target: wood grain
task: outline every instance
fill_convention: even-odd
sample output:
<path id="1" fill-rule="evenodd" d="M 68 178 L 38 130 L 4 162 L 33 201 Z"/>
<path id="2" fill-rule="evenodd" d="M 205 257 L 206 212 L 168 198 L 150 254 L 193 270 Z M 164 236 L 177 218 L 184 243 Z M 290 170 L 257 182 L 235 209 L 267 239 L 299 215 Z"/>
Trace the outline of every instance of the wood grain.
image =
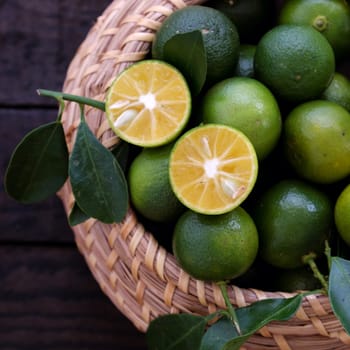
<path id="1" fill-rule="evenodd" d="M 60 90 L 65 77 L 67 67 L 78 47 L 97 18 L 111 1 L 109 0 L 0 0 L 0 7 L 0 176 L 0 350 L 61 349 L 73 350 L 90 349 L 145 349 L 145 336 L 137 331 L 128 319 L 122 315 L 102 292 L 77 249 L 61 203 L 55 196 L 41 203 L 30 205 L 22 205 L 9 198 L 4 189 L 3 183 L 5 171 L 13 149 L 27 132 L 40 125 L 55 120 L 57 113 L 57 105 L 54 99 L 39 97 L 36 93 L 37 88 Z"/>
<path id="2" fill-rule="evenodd" d="M 111 0 L 0 0 L 0 187 L 0 350 L 41 350 L 77 350 L 94 349 L 99 350 L 146 349 L 145 335 L 138 332 L 127 318 L 122 315 L 102 292 L 92 276 L 77 248 L 60 201 L 55 197 L 34 205 L 21 205 L 9 198 L 4 190 L 3 182 L 5 170 L 14 147 L 30 129 L 55 119 L 58 108 L 54 100 L 37 96 L 36 89 L 41 88 L 60 90 L 63 83 L 68 65 L 80 44 L 97 18 L 109 4 Z M 338 69 L 350 76 L 350 62 Z"/>
<path id="3" fill-rule="evenodd" d="M 97 284 L 90 274 L 82 257 L 74 247 L 15 245 L 2 245 L 0 249 L 1 262 L 0 267 L 1 284 L 0 293 L 0 349 L 134 349 L 145 349 L 144 335 L 138 332 L 124 316 L 119 313 L 99 288 Z"/>
<path id="4" fill-rule="evenodd" d="M 36 95 L 36 89 L 41 88 L 60 90 L 65 77 L 67 67 L 78 47 L 97 18 L 111 1 L 107 0 L 32 0 L 28 1 L 20 0 L 3 0 L 0 2 L 1 36 L 0 74 L 1 77 L 0 105 L 11 106 L 24 106 L 36 104 L 45 105 L 52 105 L 54 101 L 44 100 Z"/>

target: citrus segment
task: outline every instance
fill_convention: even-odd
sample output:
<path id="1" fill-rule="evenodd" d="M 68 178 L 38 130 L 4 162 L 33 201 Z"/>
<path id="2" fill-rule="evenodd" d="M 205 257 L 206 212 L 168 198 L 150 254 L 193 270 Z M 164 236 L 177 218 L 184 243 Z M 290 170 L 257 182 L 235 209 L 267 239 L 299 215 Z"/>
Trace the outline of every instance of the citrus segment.
<path id="1" fill-rule="evenodd" d="M 106 100 L 106 112 L 111 128 L 123 140 L 136 145 L 146 147 L 152 147 L 165 144 L 175 139 L 185 126 L 189 118 L 191 106 L 191 97 L 187 83 L 181 73 L 175 68 L 167 63 L 155 60 L 143 60 L 129 67 L 118 76 L 110 87 Z"/>
<path id="2" fill-rule="evenodd" d="M 236 129 L 222 125 L 210 124 L 191 129 L 178 140 L 173 149 L 170 160 L 170 181 L 175 194 L 184 205 L 196 212 L 204 214 L 222 214 L 234 209 L 241 204 L 251 191 L 256 181 L 258 167 L 257 158 L 253 145 L 245 135 Z"/>

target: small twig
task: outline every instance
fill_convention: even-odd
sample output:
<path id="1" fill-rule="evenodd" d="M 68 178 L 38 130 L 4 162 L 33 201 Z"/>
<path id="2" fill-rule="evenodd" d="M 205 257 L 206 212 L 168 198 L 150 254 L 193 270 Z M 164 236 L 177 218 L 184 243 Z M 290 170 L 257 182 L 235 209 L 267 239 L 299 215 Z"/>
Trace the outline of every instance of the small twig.
<path id="1" fill-rule="evenodd" d="M 100 101 L 81 96 L 69 94 L 64 93 L 55 91 L 42 89 L 38 89 L 37 92 L 40 96 L 51 97 L 52 97 L 59 101 L 62 100 L 70 101 L 79 103 L 80 104 L 88 105 L 92 107 L 96 108 L 102 111 L 105 111 L 105 103 Z"/>
<path id="2" fill-rule="evenodd" d="M 241 330 L 240 328 L 238 319 L 234 308 L 229 299 L 229 297 L 227 291 L 227 286 L 226 282 L 219 282 L 217 283 L 220 288 L 222 294 L 225 301 L 226 306 L 231 319 L 236 329 L 238 334 L 241 335 Z"/>
<path id="3" fill-rule="evenodd" d="M 315 262 L 316 255 L 314 253 L 310 253 L 306 255 L 302 257 L 302 259 L 305 264 L 308 264 L 313 272 L 314 276 L 318 279 L 325 290 L 325 293 L 328 294 L 328 282 L 327 282 L 325 277 L 320 271 L 318 268 L 316 263 Z"/>
<path id="4" fill-rule="evenodd" d="M 331 248 L 328 241 L 327 239 L 325 242 L 325 253 L 327 260 L 329 272 L 331 269 L 331 263 L 332 259 L 331 252 Z"/>

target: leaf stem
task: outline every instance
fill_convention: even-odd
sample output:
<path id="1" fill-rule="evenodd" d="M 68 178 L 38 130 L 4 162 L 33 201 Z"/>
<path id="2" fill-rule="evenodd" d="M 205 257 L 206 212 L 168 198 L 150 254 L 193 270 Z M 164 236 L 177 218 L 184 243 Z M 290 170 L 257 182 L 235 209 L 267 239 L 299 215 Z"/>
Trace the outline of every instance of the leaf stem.
<path id="1" fill-rule="evenodd" d="M 84 104 L 80 103 L 79 102 L 80 112 L 80 121 L 81 123 L 85 122 L 84 108 Z"/>
<path id="2" fill-rule="evenodd" d="M 91 106 L 92 107 L 96 108 L 102 111 L 105 111 L 105 103 L 100 101 L 81 96 L 54 91 L 50 90 L 42 89 L 38 89 L 37 92 L 40 96 L 51 97 L 52 97 L 59 101 L 62 100 L 77 102 L 77 103 Z"/>
<path id="3" fill-rule="evenodd" d="M 317 278 L 318 279 L 325 290 L 326 295 L 328 295 L 328 291 L 329 287 L 328 282 L 327 282 L 325 277 L 320 271 L 315 261 L 316 256 L 314 253 L 310 253 L 302 257 L 304 263 L 309 265 L 316 279 Z"/>
<path id="4" fill-rule="evenodd" d="M 222 281 L 217 283 L 221 291 L 223 297 L 231 319 L 239 335 L 241 334 L 241 330 L 240 328 L 238 319 L 234 308 L 229 299 L 228 293 L 227 290 L 227 283 Z"/>
<path id="5" fill-rule="evenodd" d="M 64 99 L 58 99 L 59 107 L 58 111 L 57 120 L 59 122 L 61 122 L 62 117 L 65 106 L 65 104 L 63 100 Z"/>

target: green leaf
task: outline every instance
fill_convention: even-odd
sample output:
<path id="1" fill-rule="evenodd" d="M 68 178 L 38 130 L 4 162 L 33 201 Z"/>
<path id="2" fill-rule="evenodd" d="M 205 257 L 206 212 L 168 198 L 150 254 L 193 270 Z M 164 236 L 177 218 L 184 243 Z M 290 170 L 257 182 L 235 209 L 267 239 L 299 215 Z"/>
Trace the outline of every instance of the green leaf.
<path id="1" fill-rule="evenodd" d="M 350 334 L 350 300 L 349 296 L 350 286 L 350 261 L 337 257 L 332 257 L 331 262 L 331 267 L 329 279 L 329 297 L 332 309 L 339 320 L 348 334 Z"/>
<path id="2" fill-rule="evenodd" d="M 189 85 L 193 95 L 198 95 L 204 85 L 207 74 L 207 66 L 206 53 L 201 32 L 197 30 L 191 32 L 178 34 L 169 39 L 164 45 L 163 56 L 164 60 L 175 66 L 181 71 Z"/>
<path id="3" fill-rule="evenodd" d="M 68 221 L 70 226 L 74 226 L 80 224 L 84 222 L 90 218 L 85 212 L 83 212 L 76 202 L 75 202 L 72 210 L 69 215 Z"/>
<path id="4" fill-rule="evenodd" d="M 252 335 L 265 325 L 272 321 L 283 321 L 287 320 L 293 316 L 300 306 L 303 296 L 301 293 L 291 298 L 285 298 L 267 299 L 260 301 L 258 301 L 246 307 L 236 309 L 236 312 L 242 334 L 233 338 L 226 343 L 222 349 L 225 350 L 239 350 L 240 348 L 249 338 Z"/>
<path id="5" fill-rule="evenodd" d="M 162 316 L 152 321 L 149 326 L 146 335 L 146 339 L 149 350 L 198 350 L 200 346 L 200 343 L 204 333 L 207 321 L 205 317 L 187 314 L 171 314 Z"/>
<path id="6" fill-rule="evenodd" d="M 78 205 L 85 214 L 106 223 L 120 222 L 125 216 L 128 206 L 128 194 L 127 183 L 124 174 L 117 161 L 110 151 L 105 148 L 97 139 L 91 131 L 85 121 L 81 120 L 78 130 L 74 147 L 69 162 L 69 174 L 74 196 Z"/>
<path id="7" fill-rule="evenodd" d="M 68 152 L 62 125 L 58 120 L 41 126 L 28 133 L 16 147 L 11 157 L 5 176 L 5 189 L 10 196 L 16 200 L 23 203 L 33 203 L 43 200 L 56 193 L 62 186 L 66 180 L 68 175 Z"/>
<path id="8" fill-rule="evenodd" d="M 295 296 L 290 298 L 275 298 L 262 300 L 254 303 L 246 307 L 238 309 L 237 310 L 240 326 L 243 332 L 247 333 L 248 332 L 256 331 L 268 323 L 272 321 L 283 321 L 287 320 L 293 316 L 300 306 L 304 294 L 299 294 Z"/>
<path id="9" fill-rule="evenodd" d="M 222 350 L 226 343 L 238 336 L 238 334 L 231 320 L 227 317 L 222 317 L 209 328 L 205 334 L 202 340 L 200 350 Z"/>

